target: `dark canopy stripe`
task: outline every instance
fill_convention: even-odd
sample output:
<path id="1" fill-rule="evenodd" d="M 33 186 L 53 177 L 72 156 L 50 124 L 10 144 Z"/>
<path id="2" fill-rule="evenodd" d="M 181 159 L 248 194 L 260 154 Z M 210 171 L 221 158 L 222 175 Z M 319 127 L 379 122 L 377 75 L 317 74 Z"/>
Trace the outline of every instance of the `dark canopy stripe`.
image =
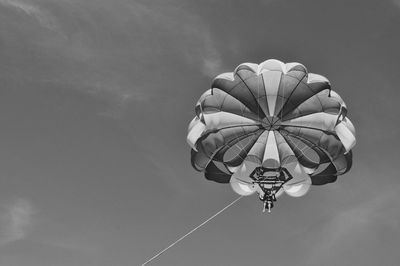
<path id="1" fill-rule="evenodd" d="M 322 172 L 316 175 L 311 175 L 312 184 L 315 185 L 324 185 L 326 184 L 335 182 L 337 179 L 337 172 L 336 168 L 333 164 L 329 164 L 329 166 Z"/>
<path id="2" fill-rule="evenodd" d="M 231 142 L 234 144 L 239 141 L 240 137 L 246 136 L 259 130 L 259 126 L 250 125 L 252 126 L 238 126 L 226 128 L 218 129 L 220 130 L 210 132 L 206 134 L 198 140 L 198 145 L 203 148 L 206 154 L 210 155 L 214 153 L 214 151 Z"/>
<path id="3" fill-rule="evenodd" d="M 290 98 L 299 85 L 302 80 L 307 79 L 307 73 L 302 71 L 291 71 L 286 74 L 282 75 L 278 90 L 278 95 L 276 103 L 275 110 L 274 114 L 278 117 L 282 117 L 281 113 L 282 109 Z"/>
<path id="4" fill-rule="evenodd" d="M 345 153 L 345 148 L 341 142 L 336 136 L 331 133 L 324 131 L 316 129 L 308 128 L 292 127 L 286 126 L 284 130 L 290 134 L 294 137 L 299 138 L 303 141 L 309 141 L 313 145 L 319 147 L 327 152 L 331 158 L 337 158 L 341 154 Z"/>
<path id="5" fill-rule="evenodd" d="M 257 101 L 254 97 L 251 92 L 247 87 L 245 83 L 235 74 L 233 81 L 217 78 L 213 81 L 212 88 L 217 88 L 227 93 L 241 102 L 249 109 L 255 114 L 263 114 L 263 112 Z"/>
<path id="6" fill-rule="evenodd" d="M 249 109 L 241 102 L 237 99 L 225 92 L 219 89 L 214 89 L 212 94 L 206 96 L 199 101 L 202 109 L 204 113 L 209 113 L 221 111 L 231 113 L 245 117 L 253 120 L 260 121 L 260 118 Z"/>
<path id="7" fill-rule="evenodd" d="M 231 142 L 220 149 L 218 151 L 215 155 L 213 159 L 216 160 L 223 162 L 228 166 L 234 167 L 240 165 L 246 157 L 248 153 L 258 139 L 262 132 L 263 131 L 259 130 L 251 135 L 239 138 L 237 142 Z M 233 158 L 231 158 L 228 160 L 225 159 L 225 155 L 229 152 L 229 150 L 233 148 L 233 147 L 238 151 Z M 239 146 L 240 141 L 244 140 L 247 139 L 246 144 L 245 142 L 244 146 Z"/>
<path id="8" fill-rule="evenodd" d="M 231 179 L 231 174 L 228 174 L 222 171 L 217 167 L 213 161 L 211 161 L 207 166 L 204 174 L 206 178 L 206 179 L 214 181 L 220 183 L 229 183 L 230 177 Z"/>
<path id="9" fill-rule="evenodd" d="M 261 165 L 262 163 L 265 150 L 267 141 L 268 133 L 270 131 L 264 130 L 257 139 L 252 148 L 247 155 L 246 160 L 257 163 Z"/>
<path id="10" fill-rule="evenodd" d="M 242 81 L 245 86 L 250 92 L 253 98 L 257 104 L 257 111 L 256 113 L 260 119 L 261 119 L 267 116 L 268 112 L 268 105 L 267 101 L 262 101 L 262 99 L 266 99 L 266 95 L 263 80 L 261 76 L 257 75 L 252 71 L 245 69 L 243 69 L 239 68 L 235 76 L 238 76 Z"/>
<path id="11" fill-rule="evenodd" d="M 198 152 L 193 156 L 197 157 L 195 158 L 197 169 L 204 169 L 210 161 L 214 159 L 219 150 L 223 149 L 226 147 L 230 147 L 234 145 L 238 142 L 247 137 L 258 133 L 260 129 L 256 129 L 258 130 L 248 132 L 239 136 L 240 135 L 236 135 L 236 137 L 230 136 L 230 138 L 224 139 L 221 133 L 222 138 L 216 139 L 214 141 L 213 137 L 207 136 L 208 141 L 206 145 L 203 140 L 200 140 L 198 147 Z M 221 161 L 223 160 L 218 160 Z"/>
<path id="12" fill-rule="evenodd" d="M 276 131 L 275 134 L 277 144 L 279 155 L 280 162 L 282 166 L 284 166 L 295 161 L 299 161 L 296 159 L 295 158 L 295 154 L 293 150 L 292 150 L 287 142 L 284 137 L 283 137 L 281 132 Z"/>
<path id="13" fill-rule="evenodd" d="M 301 136 L 291 134 L 289 133 L 290 136 L 301 140 L 316 152 L 320 158 L 320 163 L 315 165 L 318 167 L 325 163 L 329 163 L 325 170 L 321 171 L 317 168 L 315 172 L 319 174 L 311 174 L 312 180 L 320 180 L 316 183 L 324 184 L 336 181 L 336 177 L 331 177 L 334 176 L 341 175 L 348 171 L 351 167 L 351 162 L 352 154 L 348 155 L 341 152 L 336 158 L 332 158 L 327 150 L 321 148 L 321 146 L 313 144 L 306 139 L 299 137 Z M 285 138 L 290 146 L 296 154 L 296 156 L 301 164 L 307 167 L 313 168 L 312 161 L 307 158 L 303 153 L 300 154 L 301 151 L 299 151 L 297 146 L 289 139 Z M 323 179 L 327 179 L 324 181 Z"/>
<path id="14" fill-rule="evenodd" d="M 218 131 L 206 134 L 199 139 L 196 144 L 198 151 L 193 154 L 196 167 L 196 169 L 204 169 L 215 154 L 218 149 L 222 148 L 226 145 L 230 143 L 235 143 L 241 140 L 238 138 L 241 136 L 245 137 L 258 131 L 260 129 L 256 126 L 246 126 L 248 127 L 240 126 L 225 128 Z"/>
<path id="15" fill-rule="evenodd" d="M 341 103 L 337 99 L 328 96 L 329 94 L 329 90 L 324 90 L 314 95 L 303 102 L 291 112 L 286 115 L 282 117 L 282 121 L 286 121 L 292 119 L 297 118 L 318 112 L 322 112 L 334 114 L 339 114 L 341 110 Z"/>
<path id="16" fill-rule="evenodd" d="M 315 168 L 320 164 L 321 158 L 321 154 L 319 154 L 317 150 L 314 149 L 315 145 L 311 146 L 306 143 L 299 138 L 297 138 L 288 134 L 287 135 L 283 134 L 282 135 L 286 142 L 294 153 L 296 157 L 300 164 L 308 168 Z M 308 149 L 311 150 L 318 155 L 318 157 L 314 156 L 308 156 Z"/>
<path id="17" fill-rule="evenodd" d="M 314 95 L 324 90 L 329 89 L 330 89 L 330 84 L 327 82 L 319 82 L 308 84 L 304 79 L 299 82 L 296 88 L 291 95 L 290 95 L 278 116 L 283 118 L 291 112 L 302 103 Z"/>

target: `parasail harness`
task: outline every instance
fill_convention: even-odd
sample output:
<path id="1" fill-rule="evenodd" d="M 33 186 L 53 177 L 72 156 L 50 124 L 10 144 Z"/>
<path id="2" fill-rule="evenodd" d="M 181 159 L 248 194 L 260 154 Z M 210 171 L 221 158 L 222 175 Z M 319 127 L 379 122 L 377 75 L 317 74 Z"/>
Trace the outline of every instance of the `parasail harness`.
<path id="1" fill-rule="evenodd" d="M 276 168 L 266 168 L 261 166 L 254 169 L 254 171 L 250 174 L 250 178 L 253 180 L 253 184 L 257 184 L 263 193 L 259 193 L 259 197 L 262 202 L 263 200 L 263 213 L 267 208 L 270 213 L 274 205 L 273 202 L 277 200 L 276 197 L 276 193 L 281 189 L 284 184 L 294 178 L 287 169 L 282 167 Z"/>

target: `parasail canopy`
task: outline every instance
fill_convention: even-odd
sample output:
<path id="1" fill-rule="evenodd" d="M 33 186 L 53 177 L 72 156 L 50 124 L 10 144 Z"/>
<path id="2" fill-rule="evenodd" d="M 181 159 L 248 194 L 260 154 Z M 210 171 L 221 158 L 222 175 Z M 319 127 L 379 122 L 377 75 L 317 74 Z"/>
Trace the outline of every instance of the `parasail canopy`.
<path id="1" fill-rule="evenodd" d="M 285 63 L 272 59 L 259 64 L 247 63 L 239 65 L 233 72 L 221 74 L 214 79 L 210 88 L 199 99 L 195 108 L 196 115 L 189 125 L 187 141 L 191 148 L 191 163 L 196 170 L 203 172 L 207 179 L 220 183 L 230 183 L 234 191 L 242 195 L 250 195 L 256 192 L 262 193 L 258 184 L 251 176 L 254 171 L 264 169 L 260 176 L 267 180 L 280 180 L 279 174 L 284 168 L 287 173 L 276 195 L 280 196 L 282 189 L 288 194 L 295 197 L 304 195 L 312 185 L 322 185 L 336 181 L 337 176 L 345 174 L 352 167 L 352 149 L 355 144 L 355 128 L 347 116 L 347 108 L 341 97 L 332 89 L 328 80 L 323 76 L 311 73 L 300 63 Z"/>

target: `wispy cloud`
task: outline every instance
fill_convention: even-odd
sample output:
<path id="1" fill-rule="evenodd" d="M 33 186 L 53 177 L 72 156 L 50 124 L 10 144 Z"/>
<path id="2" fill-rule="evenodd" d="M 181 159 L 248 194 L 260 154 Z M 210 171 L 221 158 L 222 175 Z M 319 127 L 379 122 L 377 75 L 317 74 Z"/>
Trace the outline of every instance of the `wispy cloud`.
<path id="1" fill-rule="evenodd" d="M 0 244 L 4 244 L 15 241 L 20 240 L 25 238 L 28 232 L 32 225 L 32 216 L 34 213 L 33 207 L 30 202 L 24 199 L 20 198 L 9 204 L 0 207 Z"/>
<path id="2" fill-rule="evenodd" d="M 39 15 L 41 14 L 41 10 L 37 7 L 33 5 L 29 4 L 19 0 L 0 0 L 0 3 L 4 5 L 12 7 L 24 12 L 29 15 L 35 15 L 33 16 Z"/>
<path id="3" fill-rule="evenodd" d="M 161 33 L 169 33 L 165 37 L 167 42 L 171 42 L 175 44 L 172 48 L 178 51 L 191 63 L 198 65 L 200 71 L 207 75 L 216 75 L 215 71 L 218 71 L 221 66 L 221 56 L 211 32 L 203 18 L 196 14 L 180 6 L 181 1 L 172 1 L 167 3 L 149 4 L 145 2 L 134 1 L 129 3 L 130 9 L 135 19 L 142 27 L 142 29 L 150 35 L 161 36 Z"/>
<path id="4" fill-rule="evenodd" d="M 351 248 L 351 244 L 363 237 L 367 237 L 372 234 L 388 230 L 400 234 L 400 213 L 398 213 L 398 206 L 400 203 L 400 199 L 398 196 L 400 192 L 400 187 L 386 192 L 372 198 L 360 204 L 342 212 L 333 217 L 327 224 L 325 224 L 320 232 L 320 237 L 312 241 L 310 248 L 310 253 L 308 265 L 321 265 L 323 261 L 326 261 L 327 257 L 332 256 L 332 250 L 338 251 L 338 246 L 344 249 Z"/>
<path id="5" fill-rule="evenodd" d="M 47 12 L 39 7 L 40 6 L 35 5 L 30 2 L 21 0 L 0 0 L 0 4 L 4 6 L 13 8 L 16 10 L 24 12 L 26 15 L 34 17 L 39 23 L 42 26 L 49 29 L 54 29 L 55 27 L 55 21 L 53 17 Z"/>
<path id="6" fill-rule="evenodd" d="M 32 81 L 42 87 L 67 87 L 93 96 L 105 102 L 105 111 L 97 113 L 118 119 L 129 106 L 135 103 L 142 103 L 158 97 L 162 98 L 172 90 L 179 91 L 182 87 L 174 85 L 172 80 L 165 77 L 188 71 L 196 71 L 197 76 L 203 75 L 212 77 L 221 72 L 222 59 L 218 44 L 207 22 L 192 10 L 190 4 L 183 4 L 182 0 L 162 1 L 116 0 L 112 2 L 107 0 L 89 1 L 63 0 L 56 1 L 46 0 L 0 0 L 0 5 L 14 11 L 11 16 L 2 18 L 7 44 L 6 58 L 0 58 L 4 64 L 14 66 L 7 72 L 10 79 L 28 83 L 25 87 L 32 87 Z M 166 90 L 166 85 L 172 89 Z"/>
<path id="7" fill-rule="evenodd" d="M 400 0 L 392 0 L 393 4 L 397 7 L 400 8 Z"/>
<path id="8" fill-rule="evenodd" d="M 221 71 L 222 63 L 222 59 L 219 51 L 216 46 L 215 42 L 212 37 L 209 31 L 203 30 L 204 31 L 203 36 L 205 36 L 204 42 L 203 45 L 202 60 L 201 65 L 202 63 L 202 73 L 209 77 L 215 77 Z"/>

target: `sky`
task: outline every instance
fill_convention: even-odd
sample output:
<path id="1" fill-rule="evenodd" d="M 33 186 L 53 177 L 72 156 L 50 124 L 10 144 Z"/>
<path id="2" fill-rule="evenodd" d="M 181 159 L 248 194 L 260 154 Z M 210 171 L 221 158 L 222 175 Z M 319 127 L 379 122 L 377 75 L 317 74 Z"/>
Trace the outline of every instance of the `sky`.
<path id="1" fill-rule="evenodd" d="M 186 143 L 187 125 L 194 115 L 194 106 L 199 96 L 209 88 L 213 77 L 223 72 L 229 72 L 242 62 L 260 63 L 271 58 L 304 64 L 310 72 L 325 75 L 347 104 L 350 118 L 358 131 L 352 170 L 335 183 L 314 188 L 303 198 L 281 197 L 270 215 L 261 213 L 261 204 L 256 196 L 246 197 L 148 265 L 198 266 L 281 265 L 333 266 L 338 265 L 398 265 L 400 258 L 400 186 L 398 170 L 398 158 L 400 126 L 398 122 L 400 39 L 400 0 L 329 0 L 266 0 L 262 1 L 162 0 L 0 0 L 0 266 L 118 266 L 139 265 L 238 197 L 229 186 L 208 181 L 190 166 L 190 149 Z"/>

